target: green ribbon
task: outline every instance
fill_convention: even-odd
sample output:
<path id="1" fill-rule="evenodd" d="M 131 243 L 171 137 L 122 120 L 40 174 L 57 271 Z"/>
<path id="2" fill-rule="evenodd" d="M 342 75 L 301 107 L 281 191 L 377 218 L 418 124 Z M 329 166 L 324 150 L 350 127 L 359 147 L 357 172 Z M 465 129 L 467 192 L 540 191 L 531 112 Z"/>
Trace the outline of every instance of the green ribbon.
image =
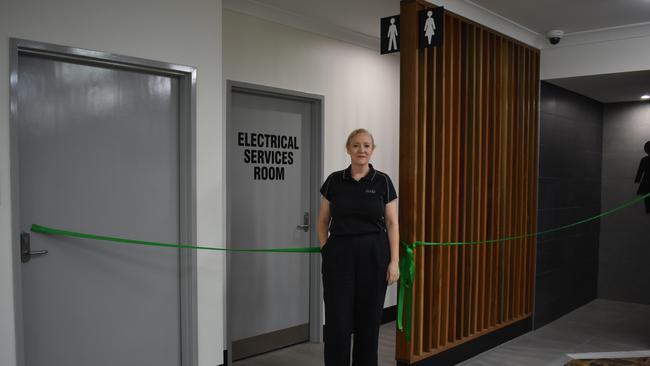
<path id="1" fill-rule="evenodd" d="M 139 245 L 185 249 L 223 251 L 238 252 L 274 252 L 297 253 L 316 253 L 320 252 L 320 247 L 301 247 L 279 248 L 258 248 L 246 249 L 226 248 L 203 246 L 186 245 L 127 239 L 123 238 L 108 236 L 104 236 L 84 233 L 51 228 L 39 225 L 32 224 L 31 229 L 32 232 L 62 236 L 96 240 L 109 241 L 122 244 L 135 245 Z"/>
<path id="2" fill-rule="evenodd" d="M 524 234 L 496 239 L 475 241 L 459 242 L 436 242 L 416 241 L 411 244 L 401 241 L 405 249 L 399 263 L 400 273 L 397 316 L 399 330 L 404 332 L 403 318 L 406 318 L 405 339 L 410 342 L 411 331 L 412 309 L 412 292 L 415 269 L 414 256 L 414 251 L 417 246 L 452 246 L 486 244 L 492 244 L 509 241 L 544 235 L 550 233 L 567 229 L 599 219 L 633 205 L 650 197 L 650 192 L 630 201 L 603 212 L 595 216 L 562 226 L 555 228 L 534 233 Z"/>
<path id="3" fill-rule="evenodd" d="M 417 241 L 410 244 L 400 241 L 405 248 L 404 253 L 401 257 L 399 263 L 400 272 L 397 317 L 398 329 L 403 332 L 406 327 L 405 335 L 406 340 L 410 341 L 412 317 L 412 290 L 415 274 L 414 251 L 417 246 L 452 246 L 486 244 L 492 244 L 538 236 L 574 227 L 589 222 L 594 221 L 628 207 L 650 197 L 650 192 L 630 201 L 603 212 L 598 215 L 567 225 L 539 232 L 488 240 L 461 242 L 435 242 Z M 138 245 L 184 249 L 205 250 L 239 252 L 273 252 L 296 253 L 320 253 L 320 247 L 259 248 L 243 249 L 214 247 L 155 242 L 97 235 L 58 229 L 32 224 L 31 231 L 38 233 L 105 241 L 109 241 L 121 244 Z"/>

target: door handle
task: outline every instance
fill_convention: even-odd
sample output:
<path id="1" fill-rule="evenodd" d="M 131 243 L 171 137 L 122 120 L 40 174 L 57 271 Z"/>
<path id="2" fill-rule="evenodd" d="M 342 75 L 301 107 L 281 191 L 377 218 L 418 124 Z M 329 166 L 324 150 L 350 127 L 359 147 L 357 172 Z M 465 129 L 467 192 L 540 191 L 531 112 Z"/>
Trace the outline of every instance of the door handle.
<path id="1" fill-rule="evenodd" d="M 21 258 L 21 262 L 24 263 L 28 262 L 31 258 L 31 256 L 37 256 L 49 254 L 47 250 L 41 250 L 31 251 L 30 234 L 26 232 L 21 232 L 20 236 Z"/>
<path id="2" fill-rule="evenodd" d="M 310 227 L 309 222 L 309 213 L 307 212 L 305 212 L 303 218 L 303 224 L 301 225 L 297 225 L 296 229 L 302 230 L 306 232 L 308 231 Z"/>

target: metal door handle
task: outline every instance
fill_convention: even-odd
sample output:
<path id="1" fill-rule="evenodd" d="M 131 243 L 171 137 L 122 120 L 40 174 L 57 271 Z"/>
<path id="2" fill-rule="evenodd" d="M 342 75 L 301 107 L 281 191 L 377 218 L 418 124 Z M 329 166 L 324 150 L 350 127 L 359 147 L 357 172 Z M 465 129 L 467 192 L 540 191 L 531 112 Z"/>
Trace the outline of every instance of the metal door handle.
<path id="1" fill-rule="evenodd" d="M 26 232 L 21 232 L 20 240 L 21 252 L 21 262 L 24 263 L 28 262 L 31 258 L 31 256 L 37 256 L 49 254 L 47 250 L 41 250 L 31 251 L 30 234 Z"/>
<path id="2" fill-rule="evenodd" d="M 309 222 L 309 213 L 305 211 L 303 219 L 303 224 L 301 225 L 297 225 L 296 229 L 302 230 L 306 232 L 308 231 L 310 227 Z"/>
<path id="3" fill-rule="evenodd" d="M 31 256 L 38 255 L 44 255 L 48 254 L 48 251 L 46 250 L 40 250 L 36 251 L 30 251 L 26 253 Z"/>

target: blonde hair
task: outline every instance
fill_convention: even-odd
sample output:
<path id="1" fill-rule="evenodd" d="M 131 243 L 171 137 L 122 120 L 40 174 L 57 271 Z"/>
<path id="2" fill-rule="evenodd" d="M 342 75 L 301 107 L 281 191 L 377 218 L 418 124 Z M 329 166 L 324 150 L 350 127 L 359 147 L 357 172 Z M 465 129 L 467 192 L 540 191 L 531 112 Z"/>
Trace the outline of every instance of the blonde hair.
<path id="1" fill-rule="evenodd" d="M 346 148 L 349 147 L 351 139 L 360 134 L 365 134 L 369 135 L 372 141 L 373 149 L 376 147 L 373 136 L 367 129 L 363 128 L 360 128 L 353 130 L 349 135 L 346 142 Z"/>

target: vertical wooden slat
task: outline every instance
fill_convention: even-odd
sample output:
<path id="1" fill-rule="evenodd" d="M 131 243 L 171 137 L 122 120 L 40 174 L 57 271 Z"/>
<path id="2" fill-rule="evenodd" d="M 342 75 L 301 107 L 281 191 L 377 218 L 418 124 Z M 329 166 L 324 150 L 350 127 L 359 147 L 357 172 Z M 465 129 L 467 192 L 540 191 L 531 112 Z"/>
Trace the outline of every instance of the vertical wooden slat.
<path id="1" fill-rule="evenodd" d="M 459 186 L 458 199 L 459 204 L 457 209 L 464 211 L 457 213 L 456 218 L 458 216 L 455 240 L 465 236 L 466 225 L 460 222 L 466 222 L 466 216 L 467 202 L 463 193 L 467 184 L 466 173 L 467 164 L 464 159 L 466 147 L 464 146 L 463 142 L 467 133 L 467 123 L 468 113 L 467 104 L 469 99 L 468 92 L 470 88 L 468 84 L 469 79 L 467 73 L 468 68 L 466 40 L 468 29 L 467 24 L 463 24 L 456 22 L 460 28 L 460 37 L 458 45 L 460 56 L 458 75 L 460 79 L 459 82 L 459 100 L 458 107 L 460 114 L 458 118 L 457 125 L 459 129 L 456 142 L 457 146 L 458 174 Z M 453 250 L 458 253 L 456 258 L 458 274 L 457 293 L 460 300 L 457 305 L 457 337 L 464 337 L 465 315 L 467 303 L 466 285 L 467 281 L 467 275 L 465 270 L 466 264 L 466 252 L 465 248 L 459 248 L 455 246 Z"/>
<path id="2" fill-rule="evenodd" d="M 414 141 L 416 136 L 415 121 L 418 102 L 417 97 L 417 79 L 418 29 L 417 22 L 407 21 L 400 28 L 401 37 L 400 66 L 400 157 L 399 174 L 400 202 L 399 206 L 400 238 L 407 242 L 415 241 L 415 217 L 413 209 L 417 196 L 414 171 L 417 159 Z M 413 342 L 407 342 L 403 335 L 396 338 L 396 359 L 409 361 L 413 359 Z M 400 12 L 403 19 L 416 17 L 419 7 L 417 2 L 402 2 Z M 418 283 L 418 279 L 414 279 L 414 287 Z"/>
<path id="3" fill-rule="evenodd" d="M 524 135 L 525 131 L 524 114 L 524 101 L 517 103 L 518 116 L 517 123 L 518 128 L 517 135 L 518 166 L 517 175 L 519 187 L 517 198 L 517 208 L 518 212 L 517 229 L 516 235 L 522 235 L 525 221 L 524 212 L 525 204 L 524 195 L 526 188 L 527 178 L 525 174 L 525 158 Z M 523 293 L 524 293 L 523 284 L 523 252 L 524 238 L 517 240 L 517 251 L 516 258 L 517 262 L 516 291 L 517 295 L 516 302 L 516 311 L 514 316 L 518 318 L 522 315 Z M 523 95 L 525 86 L 524 81 L 524 66 L 523 49 L 518 47 L 518 58 L 517 62 L 518 78 L 518 96 L 523 99 Z"/>
<path id="4" fill-rule="evenodd" d="M 537 186 L 536 181 L 532 179 L 537 168 L 533 163 L 535 151 L 530 148 L 532 143 L 536 148 L 537 144 L 532 142 L 532 131 L 534 127 L 532 122 L 533 118 L 532 104 L 533 90 L 536 81 L 532 79 L 533 75 L 532 71 L 534 54 L 529 51 L 531 50 L 526 50 L 526 73 L 525 77 L 526 81 L 526 94 L 524 103 L 526 112 L 526 130 L 525 139 L 527 146 L 526 152 L 527 154 L 527 166 L 526 173 L 529 181 L 527 187 L 526 195 L 524 198 L 526 201 L 526 212 L 529 213 L 533 210 L 536 210 L 536 202 L 530 201 Z M 524 297 L 523 312 L 528 314 L 529 310 L 528 304 L 532 302 L 529 289 L 532 285 L 534 273 L 530 271 L 534 268 L 534 264 L 531 260 L 531 253 L 534 249 L 534 238 L 526 238 L 526 250 L 524 254 L 526 266 L 526 276 L 524 286 Z M 532 227 L 530 224 L 531 218 L 529 217 L 525 224 L 525 232 L 531 232 Z"/>
<path id="5" fill-rule="evenodd" d="M 477 178 L 473 187 L 474 192 L 475 226 L 475 234 L 476 240 L 482 240 L 482 234 L 481 230 L 482 224 L 482 188 L 483 147 L 484 143 L 483 138 L 482 102 L 481 94 L 482 92 L 482 77 L 481 72 L 482 62 L 482 28 L 477 26 L 475 29 L 475 56 L 476 64 L 474 68 L 475 82 L 474 124 L 476 125 L 476 141 L 475 139 L 476 151 L 475 157 L 476 165 L 476 174 Z M 481 295 L 482 257 L 482 245 L 471 245 L 475 253 L 474 296 L 475 300 L 474 305 L 474 317 L 472 320 L 472 332 L 477 333 L 480 331 L 479 326 Z"/>
<path id="6" fill-rule="evenodd" d="M 499 175 L 497 150 L 499 145 L 497 144 L 499 133 L 497 122 L 499 103 L 493 103 L 494 107 L 490 115 L 489 128 L 493 131 L 490 143 L 491 148 L 490 151 L 490 178 L 492 185 L 490 192 L 490 231 L 487 238 L 498 238 L 498 230 L 496 217 L 498 216 L 498 179 Z M 496 245 L 489 244 L 490 260 L 489 293 L 488 309 L 487 313 L 488 317 L 488 324 L 491 326 L 497 324 L 495 313 L 496 315 L 498 293 L 497 289 L 498 271 L 498 254 Z M 498 51 L 497 47 L 496 36 L 492 34 L 490 36 L 490 83 L 491 83 L 489 99 L 495 101 L 498 94 L 497 59 Z"/>
<path id="7" fill-rule="evenodd" d="M 496 104 L 493 99 L 494 81 L 495 75 L 493 71 L 494 55 L 494 36 L 486 30 L 486 63 L 485 67 L 486 83 L 484 98 L 485 98 L 486 112 L 485 122 L 487 134 L 486 141 L 486 183 L 485 212 L 486 218 L 484 239 L 493 238 L 493 210 L 494 206 L 492 193 L 494 184 L 494 176 L 495 168 L 493 156 L 494 156 L 494 137 L 495 133 L 494 126 L 494 113 Z M 494 290 L 492 286 L 492 278 L 494 277 L 495 267 L 493 264 L 493 244 L 485 243 L 486 257 L 486 300 L 484 314 L 485 319 L 484 330 L 491 328 L 495 325 L 492 321 L 491 317 L 492 299 L 494 295 Z"/>
<path id="8" fill-rule="evenodd" d="M 481 210 L 481 228 L 479 240 L 485 240 L 488 236 L 487 228 L 489 219 L 487 201 L 488 196 L 489 166 L 488 142 L 489 134 L 488 122 L 489 114 L 487 99 L 488 91 L 487 79 L 488 61 L 489 63 L 488 54 L 489 49 L 487 36 L 488 34 L 485 29 L 481 29 L 481 40 L 480 75 L 481 83 L 479 89 L 479 106 L 481 113 L 480 117 L 482 129 L 481 140 L 483 143 L 481 151 Z M 482 331 L 488 327 L 486 323 L 486 313 L 488 266 L 487 258 L 488 252 L 488 244 L 481 244 L 481 271 L 480 276 L 481 302 L 479 310 L 480 317 L 479 322 L 479 330 Z"/>
<path id="9" fill-rule="evenodd" d="M 527 142 L 527 137 L 528 125 L 527 127 L 528 116 L 526 103 L 527 99 L 528 80 L 527 75 L 527 53 L 525 49 L 520 49 L 520 63 L 521 91 L 520 96 L 524 99 L 520 103 L 521 116 L 520 121 L 521 128 L 520 139 L 521 143 L 520 148 L 522 159 L 522 169 L 521 173 L 522 191 L 520 195 L 520 234 L 525 233 L 528 219 L 526 214 L 529 209 L 527 197 L 529 188 L 529 173 L 528 168 L 529 164 Z M 519 255 L 520 261 L 520 273 L 518 287 L 520 292 L 518 308 L 518 316 L 525 314 L 527 270 L 526 251 L 527 253 L 527 239 L 525 238 L 520 241 L 520 251 Z"/>
<path id="10" fill-rule="evenodd" d="M 523 95 L 524 121 L 524 132 L 523 136 L 524 144 L 525 164 L 524 175 L 527 179 L 532 173 L 531 165 L 530 144 L 530 107 L 529 103 L 530 99 L 530 85 L 532 82 L 530 79 L 530 51 L 524 50 L 524 91 Z M 530 246 L 530 237 L 524 240 L 524 250 L 522 254 L 523 260 L 523 285 L 522 308 L 521 310 L 523 315 L 527 312 L 526 305 L 529 301 L 528 294 L 528 288 L 530 273 L 529 274 L 530 264 L 528 254 Z M 529 201 L 531 187 L 529 181 L 526 181 L 526 189 L 523 196 L 524 206 L 523 212 L 526 213 L 531 209 L 530 200 Z M 522 230 L 528 234 L 528 220 L 526 219 L 523 224 Z"/>
<path id="11" fill-rule="evenodd" d="M 500 171 L 502 181 L 499 188 L 500 202 L 500 232 L 498 237 L 503 237 L 509 235 L 508 228 L 507 202 L 508 174 L 507 157 L 509 152 L 508 147 L 507 130 L 508 132 L 509 96 L 508 90 L 509 84 L 509 74 L 508 41 L 502 38 L 501 43 L 501 62 L 499 65 L 501 69 L 501 77 L 502 83 L 500 91 L 499 100 L 502 108 L 499 120 L 499 125 L 501 137 L 501 149 L 499 149 Z M 508 242 L 498 244 L 499 252 L 499 265 L 500 269 L 499 290 L 499 317 L 498 322 L 501 323 L 506 319 L 507 303 L 508 299 L 507 292 L 507 288 L 503 285 L 507 283 L 507 274 L 508 268 L 507 263 L 508 255 L 507 257 Z"/>
<path id="12" fill-rule="evenodd" d="M 443 161 L 441 160 L 443 148 L 442 143 L 443 137 L 443 122 L 445 114 L 445 104 L 441 102 L 444 97 L 445 80 L 444 76 L 445 64 L 444 53 L 438 48 L 436 55 L 437 74 L 436 72 L 437 107 L 435 119 L 435 124 L 433 128 L 435 135 L 435 144 L 434 148 L 435 154 L 435 170 L 436 184 L 435 189 L 434 232 L 433 240 L 442 242 L 443 234 L 440 228 L 442 224 L 442 202 L 439 198 L 443 193 L 443 183 L 440 178 L 443 171 Z M 442 247 L 434 247 L 435 253 L 434 262 L 436 277 L 433 284 L 436 290 L 435 294 L 434 315 L 435 323 L 433 344 L 435 349 L 438 349 L 441 343 L 440 338 L 441 310 L 442 288 L 441 278 L 442 270 Z"/>
<path id="13" fill-rule="evenodd" d="M 519 196 L 520 221 L 518 226 L 519 230 L 518 234 L 525 233 L 525 228 L 527 220 L 526 213 L 528 208 L 526 203 L 527 189 L 529 178 L 527 174 L 526 145 L 526 131 L 525 90 L 526 86 L 525 53 L 523 48 L 520 48 L 519 66 L 520 70 L 520 96 L 523 100 L 519 103 L 520 117 L 519 147 L 521 163 L 520 177 L 521 189 Z M 518 310 L 517 317 L 523 316 L 524 312 L 525 286 L 525 248 L 526 240 L 519 240 L 519 251 L 518 255 L 520 275 L 518 277 Z"/>
<path id="14" fill-rule="evenodd" d="M 429 101 L 427 97 L 426 80 L 428 71 L 425 63 L 426 57 L 426 52 L 418 52 L 418 72 L 419 76 L 418 81 L 418 116 L 416 121 L 417 137 L 418 142 L 417 147 L 417 156 L 424 156 L 426 141 L 426 125 L 423 120 L 427 118 L 425 112 Z M 416 294 L 414 298 L 415 308 L 413 319 L 413 340 L 416 354 L 422 353 L 424 349 L 423 345 L 424 337 L 424 298 L 425 286 L 418 286 L 416 289 Z M 423 237 L 425 232 L 425 213 L 423 203 L 428 191 L 423 189 L 424 184 L 426 159 L 419 159 L 416 171 L 416 185 L 418 193 L 418 198 L 416 202 L 416 237 Z M 419 247 L 415 258 L 417 275 L 420 278 L 424 278 L 425 263 L 423 253 L 426 248 Z"/>
<path id="15" fill-rule="evenodd" d="M 532 188 L 529 197 L 530 209 L 532 217 L 529 221 L 528 232 L 536 232 L 537 227 L 536 223 L 537 217 L 537 195 L 538 187 L 537 176 L 538 168 L 537 164 L 538 148 L 537 133 L 538 127 L 537 118 L 538 114 L 537 103 L 537 91 L 539 88 L 539 79 L 536 71 L 538 67 L 537 62 L 539 56 L 531 51 L 531 66 L 530 75 L 531 79 L 530 92 L 530 135 L 529 146 L 531 158 L 531 184 Z M 530 237 L 528 259 L 530 263 L 529 273 L 528 292 L 527 313 L 532 313 L 534 301 L 533 294 L 534 288 L 536 260 L 535 259 L 537 237 Z"/>
<path id="16" fill-rule="evenodd" d="M 425 186 L 429 188 L 430 193 L 435 192 L 435 181 L 433 173 L 434 160 L 433 147 L 435 143 L 433 129 L 435 108 L 437 95 L 435 88 L 435 57 L 436 49 L 430 49 L 426 54 L 426 62 L 431 71 L 427 74 L 426 81 L 426 87 L 430 94 L 430 101 L 427 105 L 425 122 L 427 126 L 426 135 L 427 142 L 426 151 L 426 168 Z M 423 346 L 426 351 L 430 351 L 434 348 L 433 343 L 433 334 L 432 330 L 435 325 L 432 311 L 425 311 L 424 318 L 424 333 Z M 425 211 L 427 215 L 427 222 L 425 225 L 425 237 L 430 238 L 433 236 L 432 210 L 434 205 L 433 194 L 429 194 L 422 199 L 425 203 Z M 430 284 L 434 282 L 434 268 L 431 264 L 433 261 L 433 248 L 425 248 L 424 253 L 426 266 L 425 271 L 426 282 Z M 425 309 L 432 309 L 434 305 L 434 286 L 427 286 L 424 302 Z"/>
<path id="17" fill-rule="evenodd" d="M 460 146 L 460 110 L 459 106 L 462 102 L 461 98 L 462 88 L 455 88 L 453 98 L 453 112 L 451 120 L 452 141 L 451 150 L 452 163 L 451 166 L 451 183 L 452 191 L 450 213 L 451 211 L 450 224 L 450 238 L 458 238 L 458 218 L 459 186 L 458 182 L 459 178 L 459 162 L 458 162 Z M 455 329 L 456 311 L 457 273 L 458 269 L 457 260 L 458 255 L 456 246 L 449 248 L 450 273 L 449 286 L 449 319 L 447 333 L 447 340 L 452 343 L 455 339 Z M 462 59 L 460 55 L 462 47 L 460 46 L 461 38 L 461 22 L 454 20 L 454 29 L 457 36 L 457 44 L 454 45 L 454 58 Z M 454 80 L 457 85 L 461 79 L 462 65 L 457 65 L 454 69 Z"/>
<path id="18" fill-rule="evenodd" d="M 470 89 L 468 94 L 470 99 L 468 105 L 468 118 L 469 132 L 468 139 L 466 143 L 470 146 L 467 160 L 470 167 L 470 184 L 467 188 L 466 195 L 470 203 L 468 210 L 470 217 L 468 230 L 469 232 L 469 241 L 476 240 L 475 223 L 476 225 L 475 208 L 475 202 L 473 192 L 473 188 L 476 178 L 476 162 L 475 158 L 476 148 L 475 142 L 476 138 L 475 109 L 476 94 L 475 85 L 476 78 L 475 75 L 475 31 L 474 27 L 470 25 L 468 35 L 468 41 L 467 45 L 470 49 L 467 56 L 469 67 L 468 74 L 470 79 L 468 84 Z M 468 261 L 466 270 L 468 279 L 467 282 L 467 296 L 468 302 L 466 316 L 466 328 L 465 333 L 468 337 L 473 334 L 473 327 L 474 307 L 475 301 L 474 292 L 475 280 L 474 282 L 475 266 L 475 248 L 467 245 L 466 249 L 468 253 Z"/>
<path id="19" fill-rule="evenodd" d="M 476 27 L 475 40 L 475 62 L 474 73 L 476 80 L 475 84 L 474 123 L 476 127 L 475 141 L 476 149 L 475 159 L 476 163 L 476 174 L 477 178 L 474 183 L 474 191 L 475 225 L 475 237 L 477 241 L 483 239 L 482 234 L 482 217 L 481 213 L 482 209 L 482 182 L 483 178 L 482 174 L 483 158 L 483 130 L 481 108 L 482 79 L 480 71 L 482 66 L 482 29 Z M 472 333 L 477 333 L 479 330 L 479 309 L 481 300 L 480 295 L 480 288 L 482 272 L 482 256 L 481 245 L 471 245 L 475 253 L 474 294 L 474 316 L 472 320 Z"/>
<path id="20" fill-rule="evenodd" d="M 513 195 L 511 203 L 513 210 L 513 231 L 512 235 L 518 235 L 520 232 L 519 228 L 520 220 L 520 210 L 521 202 L 520 198 L 521 184 L 521 153 L 511 156 L 513 163 Z M 510 317 L 517 317 L 519 310 L 519 302 L 520 290 L 518 283 L 520 277 L 519 266 L 519 258 L 520 240 L 512 240 L 512 265 L 513 271 L 512 280 L 510 286 L 513 295 L 512 302 L 512 312 Z M 514 102 L 513 105 L 513 121 L 511 133 L 511 139 L 513 142 L 513 153 L 520 152 L 521 141 L 520 138 L 520 109 L 521 103 Z M 519 95 L 521 86 L 519 60 L 520 48 L 513 48 L 513 91 L 514 95 Z"/>
<path id="21" fill-rule="evenodd" d="M 513 150 L 513 142 L 511 138 L 513 113 L 512 104 L 512 99 L 514 95 L 513 86 L 514 85 L 513 78 L 514 71 L 512 67 L 513 62 L 511 42 L 508 40 L 506 43 L 506 57 L 507 61 L 506 68 L 507 79 L 506 84 L 506 102 L 507 106 L 505 118 L 504 139 L 506 142 L 506 152 L 503 156 L 505 164 L 505 178 L 506 180 L 504 200 L 505 214 L 505 228 L 504 235 L 508 237 L 512 236 L 513 232 L 512 228 L 513 194 L 512 188 L 513 186 L 512 178 L 513 162 L 512 154 Z M 503 242 L 505 249 L 505 268 L 506 278 L 503 285 L 506 295 L 504 302 L 505 306 L 503 321 L 511 318 L 512 296 L 511 276 L 512 274 L 512 241 Z"/>
<path id="22" fill-rule="evenodd" d="M 516 103 L 517 87 L 517 52 L 513 42 L 509 42 L 511 59 L 510 69 L 511 73 L 510 90 L 511 94 L 509 100 L 511 113 L 509 123 L 510 154 L 508 156 L 508 160 L 510 167 L 510 198 L 507 203 L 509 207 L 510 217 L 510 236 L 517 235 L 517 193 L 519 189 L 517 185 L 517 176 L 516 172 L 517 166 L 517 147 L 518 143 L 517 138 L 517 109 L 518 103 Z M 515 308 L 517 300 L 517 296 L 516 279 L 517 275 L 516 270 L 517 241 L 512 239 L 509 243 L 510 249 L 510 261 L 509 265 L 510 273 L 510 280 L 507 285 L 510 295 L 510 305 L 508 309 L 508 319 L 515 318 Z"/>
<path id="23" fill-rule="evenodd" d="M 436 121 L 434 128 L 436 136 L 435 155 L 435 174 L 437 178 L 435 210 L 435 234 L 433 240 L 440 242 L 443 241 L 444 234 L 441 229 L 443 224 L 443 199 L 437 199 L 444 195 L 444 180 L 440 178 L 444 172 L 443 146 L 444 136 L 444 121 L 446 117 L 447 106 L 444 102 L 444 97 L 446 90 L 447 79 L 445 76 L 447 62 L 443 50 L 438 50 L 436 61 L 438 68 L 437 97 L 436 102 L 439 107 L 436 116 Z M 435 314 L 434 345 L 434 349 L 439 349 L 442 344 L 441 337 L 442 311 L 442 298 L 443 290 L 442 281 L 443 247 L 435 247 L 435 257 L 436 277 L 434 281 L 435 295 L 435 304 L 434 308 Z"/>
<path id="24" fill-rule="evenodd" d="M 495 131 L 495 161 L 496 165 L 494 174 L 496 180 L 494 193 L 495 197 L 495 211 L 494 215 L 495 225 L 495 231 L 492 238 L 499 238 L 503 236 L 503 211 L 502 206 L 503 164 L 501 156 L 503 135 L 502 137 L 502 118 L 505 100 L 502 99 L 503 91 L 503 50 L 503 40 L 500 38 L 495 38 L 495 56 L 496 60 L 494 68 L 496 76 L 494 100 L 496 101 L 496 110 L 494 123 Z M 495 272 L 493 277 L 495 293 L 493 315 L 493 323 L 499 325 L 501 321 L 503 295 L 501 286 L 503 278 L 502 253 L 503 245 L 493 244 Z"/>
<path id="25" fill-rule="evenodd" d="M 512 203 L 513 209 L 513 235 L 520 235 L 521 203 L 521 194 L 522 186 L 521 163 L 522 161 L 520 132 L 521 128 L 521 103 L 514 103 L 513 109 L 514 113 L 513 118 L 513 126 L 511 138 L 514 143 L 512 152 L 516 154 L 513 158 L 513 199 Z M 511 317 L 515 318 L 519 316 L 519 300 L 521 291 L 519 287 L 520 271 L 520 255 L 521 241 L 518 239 L 513 241 L 513 274 L 511 283 L 513 295 L 513 304 Z M 514 59 L 514 82 L 513 89 L 515 95 L 519 96 L 521 91 L 520 66 L 519 62 L 520 48 L 515 48 L 513 53 Z"/>
<path id="26" fill-rule="evenodd" d="M 539 85 L 538 65 L 539 55 L 529 49 L 527 52 L 529 57 L 527 81 L 528 79 L 529 92 L 527 101 L 528 111 L 528 137 L 529 167 L 528 174 L 529 178 L 528 207 L 527 211 L 529 218 L 527 225 L 527 232 L 534 233 L 537 228 L 537 173 L 538 169 L 537 164 L 537 151 L 538 143 L 536 138 L 536 134 L 538 126 L 537 119 L 538 112 L 537 105 L 537 92 Z M 526 314 L 532 314 L 534 300 L 533 295 L 533 291 L 535 271 L 535 265 L 536 237 L 529 237 L 527 244 L 527 254 L 526 256 L 528 264 L 526 271 L 528 275 L 526 287 L 527 292 L 525 310 Z"/>
<path id="27" fill-rule="evenodd" d="M 442 233 L 442 241 L 450 241 L 451 209 L 451 175 L 450 173 L 452 161 L 451 146 L 452 141 L 451 122 L 453 107 L 453 93 L 455 84 L 453 71 L 455 64 L 453 56 L 453 52 L 456 40 L 458 36 L 454 31 L 444 33 L 445 40 L 445 44 L 449 45 L 444 54 L 445 58 L 445 89 L 443 98 L 445 107 L 444 111 L 443 130 L 441 145 L 442 147 L 442 153 L 441 158 L 443 162 L 442 171 L 443 190 L 442 221 L 440 229 Z M 447 335 L 448 331 L 449 311 L 449 272 L 450 268 L 449 257 L 449 247 L 445 246 L 441 248 L 442 265 L 441 272 L 442 270 L 441 285 L 442 289 L 440 331 L 439 346 L 445 346 L 448 342 Z M 453 30 L 454 24 L 452 19 L 447 19 L 447 23 Z"/>
<path id="28" fill-rule="evenodd" d="M 482 222 L 483 218 L 482 211 L 483 207 L 482 202 L 483 179 L 482 172 L 485 157 L 483 150 L 484 145 L 483 136 L 485 127 L 484 124 L 482 108 L 483 103 L 482 88 L 484 83 L 482 71 L 483 56 L 482 51 L 482 35 L 483 29 L 477 26 L 476 33 L 476 60 L 475 73 L 476 77 L 475 90 L 475 102 L 474 107 L 475 139 L 473 143 L 475 150 L 474 154 L 476 178 L 474 180 L 472 190 L 473 203 L 475 214 L 474 241 L 479 241 L 485 239 L 482 233 Z M 475 286 L 473 290 L 475 299 L 474 308 L 474 317 L 472 320 L 472 330 L 474 334 L 480 331 L 480 308 L 482 300 L 481 297 L 481 286 L 483 274 L 482 258 L 483 256 L 482 244 L 472 245 L 472 249 L 475 253 L 475 262 L 474 266 L 475 270 L 474 277 Z"/>

